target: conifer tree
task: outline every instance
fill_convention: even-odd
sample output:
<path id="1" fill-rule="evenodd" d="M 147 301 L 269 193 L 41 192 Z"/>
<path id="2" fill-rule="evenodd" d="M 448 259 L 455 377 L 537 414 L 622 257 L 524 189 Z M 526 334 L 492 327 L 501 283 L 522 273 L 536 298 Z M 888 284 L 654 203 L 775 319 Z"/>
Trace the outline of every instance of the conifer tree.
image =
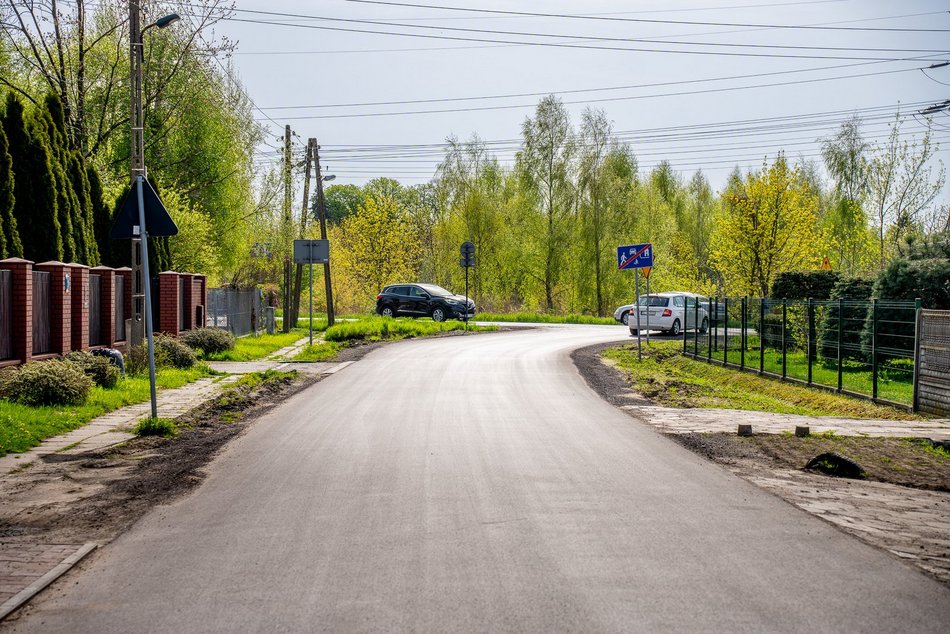
<path id="1" fill-rule="evenodd" d="M 48 148 L 45 143 L 46 133 L 38 129 L 36 123 L 26 120 L 23 104 L 14 94 L 8 93 L 2 123 L 8 141 L 14 176 L 14 215 L 22 243 L 23 257 L 39 262 L 50 260 L 63 260 L 63 251 L 61 233 L 57 210 L 56 184 Z"/>
<path id="2" fill-rule="evenodd" d="M 89 191 L 91 207 L 91 230 L 95 245 L 98 264 L 110 265 L 112 249 L 116 246 L 109 237 L 109 232 L 111 228 L 111 221 L 112 211 L 106 203 L 104 197 L 101 180 L 98 172 L 94 165 L 87 162 L 86 166 L 87 181 L 89 185 Z"/>
<path id="3" fill-rule="evenodd" d="M 77 214 L 79 202 L 68 175 L 68 151 L 64 117 L 61 103 L 57 95 L 49 94 L 45 99 L 42 107 L 35 109 L 34 116 L 39 127 L 45 131 L 47 145 L 49 149 L 50 163 L 54 175 L 58 217 L 62 242 L 63 262 L 81 261 L 80 246 L 75 243 L 74 218 Z"/>
<path id="4" fill-rule="evenodd" d="M 23 249 L 17 228 L 17 224 L 14 214 L 14 177 L 12 169 L 12 159 L 8 151 L 8 144 L 6 135 L 0 125 L 0 226 L 0 257 L 4 258 L 11 257 L 22 257 Z"/>
<path id="5" fill-rule="evenodd" d="M 69 178 L 76 196 L 78 205 L 74 211 L 72 231 L 77 250 L 77 261 L 90 266 L 96 266 L 99 260 L 98 249 L 94 238 L 92 202 L 90 192 L 90 186 L 83 159 L 77 150 L 69 153 Z"/>

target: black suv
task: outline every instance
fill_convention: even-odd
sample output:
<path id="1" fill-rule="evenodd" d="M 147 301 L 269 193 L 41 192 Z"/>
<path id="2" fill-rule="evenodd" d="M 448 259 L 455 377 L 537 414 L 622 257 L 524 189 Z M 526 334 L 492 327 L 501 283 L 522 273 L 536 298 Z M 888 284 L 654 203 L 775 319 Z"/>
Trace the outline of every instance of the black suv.
<path id="1" fill-rule="evenodd" d="M 443 288 L 430 284 L 396 284 L 385 287 L 377 297 L 376 313 L 383 316 L 407 315 L 416 317 L 423 316 L 431 316 L 434 321 L 441 322 L 451 318 L 472 318 L 475 313 L 475 305 L 473 301 L 463 296 L 455 295 Z"/>

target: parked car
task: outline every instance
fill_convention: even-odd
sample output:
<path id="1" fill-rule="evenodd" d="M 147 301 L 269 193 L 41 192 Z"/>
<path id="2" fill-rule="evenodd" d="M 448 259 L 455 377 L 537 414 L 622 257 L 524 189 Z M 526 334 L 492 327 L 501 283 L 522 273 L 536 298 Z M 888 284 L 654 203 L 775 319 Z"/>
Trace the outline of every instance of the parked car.
<path id="1" fill-rule="evenodd" d="M 630 315 L 630 311 L 634 304 L 629 304 L 621 306 L 615 311 L 613 318 L 627 327 Z"/>
<path id="2" fill-rule="evenodd" d="M 409 283 L 411 284 L 396 284 L 385 287 L 377 296 L 376 313 L 382 316 L 393 316 L 404 315 L 416 317 L 431 316 L 434 321 L 441 322 L 451 318 L 473 318 L 475 313 L 475 303 L 465 296 L 456 295 L 441 287 L 431 284 Z"/>
<path id="3" fill-rule="evenodd" d="M 645 329 L 665 331 L 674 336 L 678 336 L 684 329 L 694 329 L 698 326 L 700 332 L 704 333 L 708 330 L 709 324 L 708 314 L 701 303 L 697 312 L 693 308 L 695 300 L 693 294 L 678 292 L 661 293 L 641 296 L 636 307 L 631 307 L 628 324 L 631 334 L 637 334 L 637 323 L 636 310 L 640 311 L 640 328 Z M 691 310 L 686 311 L 688 297 Z"/>

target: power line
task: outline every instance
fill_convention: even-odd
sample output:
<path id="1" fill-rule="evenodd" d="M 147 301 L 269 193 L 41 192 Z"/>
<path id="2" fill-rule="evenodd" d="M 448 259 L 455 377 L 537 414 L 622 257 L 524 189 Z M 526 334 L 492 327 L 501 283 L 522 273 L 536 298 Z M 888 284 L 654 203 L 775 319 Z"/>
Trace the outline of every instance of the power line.
<path id="1" fill-rule="evenodd" d="M 418 8 L 448 11 L 528 17 L 534 17 L 621 22 L 699 26 L 710 26 L 799 30 L 861 31 L 880 32 L 896 32 L 929 33 L 950 32 L 950 29 L 918 29 L 894 27 L 847 27 L 792 25 L 698 21 L 669 20 L 640 18 L 626 18 L 605 16 L 530 12 L 462 7 L 458 7 L 398 2 L 383 0 L 339 0 L 350 3 Z"/>

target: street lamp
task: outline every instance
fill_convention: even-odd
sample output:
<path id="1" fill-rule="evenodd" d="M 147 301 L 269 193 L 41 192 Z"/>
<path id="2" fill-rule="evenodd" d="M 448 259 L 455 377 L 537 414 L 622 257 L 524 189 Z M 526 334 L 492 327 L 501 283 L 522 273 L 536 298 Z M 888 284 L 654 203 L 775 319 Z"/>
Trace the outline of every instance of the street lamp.
<path id="1" fill-rule="evenodd" d="M 134 182 L 137 176 L 147 177 L 144 161 L 143 71 L 142 66 L 144 57 L 143 34 L 150 28 L 155 27 L 163 29 L 181 18 L 178 14 L 169 14 L 140 29 L 141 11 L 140 0 L 130 0 L 129 5 L 130 42 L 131 106 L 131 129 L 130 146 L 131 178 Z M 133 273 L 132 306 L 133 312 L 130 336 L 130 344 L 135 345 L 141 344 L 144 338 L 145 325 L 142 320 L 144 296 L 143 287 L 143 259 L 148 255 L 141 253 L 141 240 L 133 238 L 131 244 L 131 261 Z"/>

